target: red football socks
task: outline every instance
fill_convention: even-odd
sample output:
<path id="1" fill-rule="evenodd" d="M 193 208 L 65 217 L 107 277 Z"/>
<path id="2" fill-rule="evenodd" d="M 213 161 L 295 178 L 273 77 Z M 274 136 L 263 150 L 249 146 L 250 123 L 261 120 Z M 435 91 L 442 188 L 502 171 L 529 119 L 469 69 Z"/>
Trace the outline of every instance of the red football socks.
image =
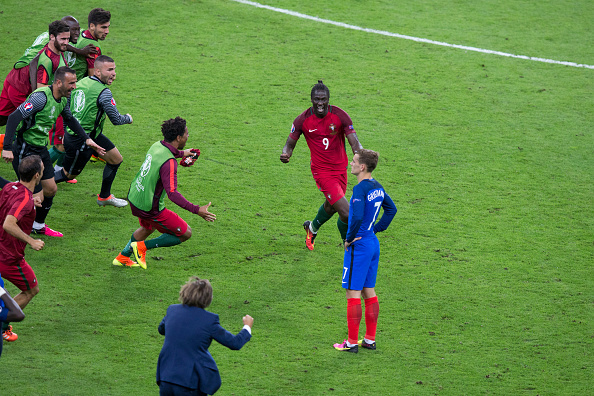
<path id="1" fill-rule="evenodd" d="M 366 339 L 375 341 L 375 337 L 376 333 L 378 316 L 379 312 L 379 305 L 377 296 L 373 297 L 365 300 L 365 314 L 366 332 L 365 337 Z M 350 337 L 350 326 L 349 328 L 349 339 Z"/>
<path id="2" fill-rule="evenodd" d="M 360 298 L 348 298 L 347 301 L 347 313 L 348 335 L 348 342 L 352 344 L 358 344 L 358 338 L 360 322 L 362 318 L 362 311 L 361 302 Z"/>

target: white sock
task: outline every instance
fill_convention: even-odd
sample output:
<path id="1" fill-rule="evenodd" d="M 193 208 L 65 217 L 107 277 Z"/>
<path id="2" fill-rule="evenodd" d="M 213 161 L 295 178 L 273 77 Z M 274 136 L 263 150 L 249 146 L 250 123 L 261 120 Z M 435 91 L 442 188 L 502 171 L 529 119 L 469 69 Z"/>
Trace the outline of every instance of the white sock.
<path id="1" fill-rule="evenodd" d="M 310 231 L 314 234 L 317 234 L 317 231 L 314 231 L 312 227 L 313 222 L 310 222 L 309 227 Z"/>
<path id="2" fill-rule="evenodd" d="M 58 172 L 62 169 L 63 169 L 63 167 L 58 165 L 55 165 L 54 168 L 55 171 Z"/>
<path id="3" fill-rule="evenodd" d="M 33 227 L 31 228 L 38 230 L 43 229 L 45 227 L 45 223 L 39 223 L 35 221 L 34 220 Z"/>
<path id="4" fill-rule="evenodd" d="M 376 341 L 369 340 L 366 338 L 364 338 L 364 341 L 368 344 L 372 344 Z"/>
<path id="5" fill-rule="evenodd" d="M 355 345 L 359 345 L 357 344 L 351 344 L 347 339 L 346 345 L 347 343 L 347 347 L 354 347 Z"/>

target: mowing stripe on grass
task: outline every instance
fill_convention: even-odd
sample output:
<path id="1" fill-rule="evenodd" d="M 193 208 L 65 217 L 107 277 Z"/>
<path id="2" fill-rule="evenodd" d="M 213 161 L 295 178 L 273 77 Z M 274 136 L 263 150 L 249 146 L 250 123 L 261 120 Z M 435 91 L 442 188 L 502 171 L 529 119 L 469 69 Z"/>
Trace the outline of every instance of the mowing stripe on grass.
<path id="1" fill-rule="evenodd" d="M 534 61 L 583 68 L 594 69 L 594 65 L 580 64 L 573 62 L 555 60 L 543 58 L 512 54 L 503 52 L 455 44 L 448 43 L 410 36 L 384 31 L 366 28 L 316 17 L 293 11 L 270 6 L 247 0 L 231 0 L 236 2 L 293 16 L 314 21 L 333 25 L 349 29 L 409 40 L 424 43 L 448 47 L 489 54 Z"/>

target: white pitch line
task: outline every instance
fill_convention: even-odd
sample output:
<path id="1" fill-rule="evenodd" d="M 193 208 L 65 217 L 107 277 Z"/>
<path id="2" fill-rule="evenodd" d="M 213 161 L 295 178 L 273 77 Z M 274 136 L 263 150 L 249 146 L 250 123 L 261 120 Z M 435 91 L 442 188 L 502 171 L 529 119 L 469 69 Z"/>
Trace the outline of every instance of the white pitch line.
<path id="1" fill-rule="evenodd" d="M 521 59 L 554 64 L 558 64 L 567 66 L 594 69 L 594 65 L 580 64 L 574 62 L 560 61 L 550 59 L 513 54 L 502 52 L 455 44 L 448 43 L 410 36 L 384 31 L 366 28 L 312 16 L 289 10 L 274 7 L 247 0 L 231 0 L 236 2 L 285 14 L 301 18 L 354 30 L 377 34 L 386 36 L 399 38 L 424 43 L 454 48 L 483 53 Z"/>

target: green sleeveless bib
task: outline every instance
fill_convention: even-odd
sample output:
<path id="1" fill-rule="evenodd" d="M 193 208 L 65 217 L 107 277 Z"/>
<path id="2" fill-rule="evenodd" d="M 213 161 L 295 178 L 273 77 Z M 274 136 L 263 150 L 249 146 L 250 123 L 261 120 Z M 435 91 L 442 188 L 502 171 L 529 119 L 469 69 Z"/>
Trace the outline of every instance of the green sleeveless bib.
<path id="1" fill-rule="evenodd" d="M 144 211 L 151 211 L 156 185 L 160 177 L 159 172 L 162 165 L 168 160 L 175 157 L 170 150 L 159 142 L 155 142 L 148 151 L 144 162 L 141 168 L 133 180 L 131 184 L 128 196 L 129 201 L 136 207 Z M 159 200 L 159 211 L 163 210 L 165 206 L 164 199 L 166 194 L 162 194 Z"/>

